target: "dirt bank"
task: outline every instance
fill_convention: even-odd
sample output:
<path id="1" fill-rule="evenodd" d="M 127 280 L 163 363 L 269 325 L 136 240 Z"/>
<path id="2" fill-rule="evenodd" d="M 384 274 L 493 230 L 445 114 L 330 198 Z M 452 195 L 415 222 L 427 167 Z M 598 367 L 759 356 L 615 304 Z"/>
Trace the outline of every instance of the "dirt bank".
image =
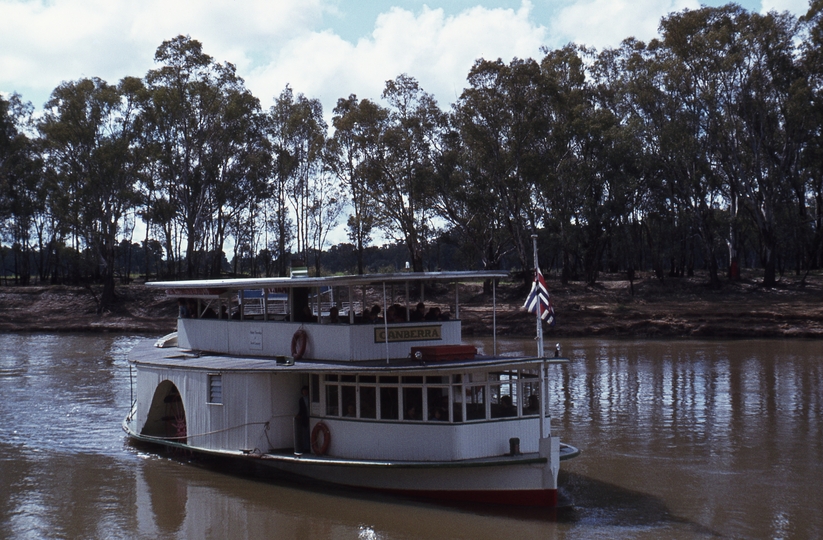
<path id="1" fill-rule="evenodd" d="M 808 277 L 804 285 L 799 278 L 785 277 L 774 289 L 764 289 L 752 278 L 733 283 L 724 282 L 720 290 L 708 289 L 704 275 L 691 278 L 668 278 L 662 282 L 646 275 L 634 282 L 634 296 L 630 290 L 630 283 L 617 276 L 605 276 L 595 288 L 574 282 L 564 286 L 550 279 L 548 283 L 557 315 L 557 324 L 546 331 L 548 336 L 659 337 L 723 337 L 727 338 L 772 337 L 823 338 L 823 276 Z M 118 301 L 101 315 L 97 315 L 99 289 L 67 286 L 0 287 L 0 331 L 58 331 L 135 332 L 159 335 L 175 329 L 176 305 L 161 293 L 137 284 L 117 287 Z M 534 336 L 534 318 L 520 309 L 528 289 L 511 283 L 503 283 L 498 289 L 498 328 L 501 335 Z M 461 288 L 461 311 L 465 332 L 477 335 L 489 335 L 491 331 L 491 303 L 478 286 Z M 430 302 L 448 304 L 451 294 L 430 297 Z"/>

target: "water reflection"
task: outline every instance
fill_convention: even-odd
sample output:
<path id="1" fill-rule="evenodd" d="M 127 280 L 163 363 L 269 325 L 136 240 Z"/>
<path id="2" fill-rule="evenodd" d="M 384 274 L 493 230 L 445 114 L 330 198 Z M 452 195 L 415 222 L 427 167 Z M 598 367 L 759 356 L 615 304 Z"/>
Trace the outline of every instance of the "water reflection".
<path id="1" fill-rule="evenodd" d="M 130 402 L 129 369 L 124 356 L 137 338 L 122 336 L 0 334 L 0 486 L 0 537 L 167 538 L 281 537 L 292 538 L 555 538 L 819 537 L 823 536 L 821 481 L 823 474 L 823 370 L 818 341 L 632 341 L 570 340 L 563 343 L 564 352 L 574 360 L 569 365 L 552 367 L 552 426 L 569 442 L 583 448 L 582 457 L 564 463 L 560 481 L 564 496 L 574 502 L 573 507 L 553 515 L 543 511 L 471 506 L 445 506 L 265 478 L 225 473 L 127 446 L 119 426 Z M 530 352 L 532 340 L 501 341 L 502 350 Z M 491 348 L 490 342 L 476 340 L 481 347 Z"/>

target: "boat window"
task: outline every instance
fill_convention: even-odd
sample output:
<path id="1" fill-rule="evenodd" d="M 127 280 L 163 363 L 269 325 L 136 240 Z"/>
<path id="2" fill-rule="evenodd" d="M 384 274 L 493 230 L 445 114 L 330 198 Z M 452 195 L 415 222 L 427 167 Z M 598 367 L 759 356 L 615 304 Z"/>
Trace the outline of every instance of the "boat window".
<path id="1" fill-rule="evenodd" d="M 339 387 L 336 385 L 326 385 L 326 416 L 339 416 Z"/>
<path id="2" fill-rule="evenodd" d="M 423 377 L 421 376 L 404 376 L 401 381 L 405 384 L 422 384 L 423 382 Z"/>
<path id="3" fill-rule="evenodd" d="M 426 376 L 426 383 L 431 385 L 432 384 L 441 384 L 445 385 L 449 384 L 449 380 L 448 376 Z"/>
<path id="4" fill-rule="evenodd" d="M 398 387 L 382 387 L 379 389 L 380 393 L 380 418 L 383 420 L 398 420 Z"/>
<path id="5" fill-rule="evenodd" d="M 452 382 L 455 383 L 461 383 L 462 381 L 462 375 L 460 374 L 456 374 L 452 375 Z"/>
<path id="6" fill-rule="evenodd" d="M 539 405 L 539 384 L 536 382 L 527 382 L 522 384 L 523 406 L 522 415 L 534 415 L 538 414 L 540 410 Z"/>
<path id="7" fill-rule="evenodd" d="M 485 395 L 485 386 L 478 385 L 468 387 L 466 399 L 466 420 L 477 420 L 486 418 Z"/>
<path id="8" fill-rule="evenodd" d="M 422 404 L 422 388 L 419 387 L 403 388 L 404 420 L 422 420 L 423 416 Z"/>
<path id="9" fill-rule="evenodd" d="M 328 374 L 325 376 L 325 380 L 328 381 L 337 381 L 338 379 L 338 375 L 336 374 Z"/>
<path id="10" fill-rule="evenodd" d="M 362 383 L 369 383 L 373 384 L 376 383 L 376 376 L 372 375 L 360 375 L 358 380 Z"/>
<path id="11" fill-rule="evenodd" d="M 312 374 L 310 378 L 310 389 L 311 401 L 314 403 L 319 403 L 320 399 L 320 377 L 316 374 Z"/>
<path id="12" fill-rule="evenodd" d="M 356 393 L 356 386 L 343 385 L 341 388 L 341 395 L 343 407 L 343 416 L 353 418 L 357 417 L 356 404 L 357 406 Z"/>
<path id="13" fill-rule="evenodd" d="M 341 375 L 340 378 L 341 382 L 356 382 L 356 375 Z"/>
<path id="14" fill-rule="evenodd" d="M 452 391 L 453 400 L 452 407 L 452 422 L 463 422 L 463 400 L 464 390 L 462 385 L 454 385 Z"/>
<path id="15" fill-rule="evenodd" d="M 381 384 L 397 384 L 398 382 L 398 377 L 396 376 L 380 376 L 379 380 Z"/>
<path id="16" fill-rule="evenodd" d="M 376 419 L 376 389 L 373 387 L 360 387 L 360 418 Z"/>
<path id="17" fill-rule="evenodd" d="M 511 384 L 505 385 L 491 385 L 489 389 L 490 391 L 490 408 L 491 418 L 495 418 L 512 417 L 517 415 L 517 409 L 510 390 Z"/>
<path id="18" fill-rule="evenodd" d="M 428 419 L 431 421 L 449 421 L 449 406 L 448 387 L 429 387 L 427 390 L 427 405 Z"/>
<path id="19" fill-rule="evenodd" d="M 208 378 L 209 386 L 209 390 L 208 403 L 215 404 L 222 404 L 222 374 L 209 374 Z"/>

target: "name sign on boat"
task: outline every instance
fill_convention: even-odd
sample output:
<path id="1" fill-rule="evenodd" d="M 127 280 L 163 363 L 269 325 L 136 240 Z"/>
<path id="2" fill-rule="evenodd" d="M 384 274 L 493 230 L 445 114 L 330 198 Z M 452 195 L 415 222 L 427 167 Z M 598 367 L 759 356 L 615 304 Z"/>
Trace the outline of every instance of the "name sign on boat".
<path id="1" fill-rule="evenodd" d="M 393 342 L 415 341 L 426 340 L 442 340 L 441 325 L 433 325 L 431 326 L 423 326 L 408 328 L 387 328 L 380 327 L 374 329 L 374 343 Z"/>

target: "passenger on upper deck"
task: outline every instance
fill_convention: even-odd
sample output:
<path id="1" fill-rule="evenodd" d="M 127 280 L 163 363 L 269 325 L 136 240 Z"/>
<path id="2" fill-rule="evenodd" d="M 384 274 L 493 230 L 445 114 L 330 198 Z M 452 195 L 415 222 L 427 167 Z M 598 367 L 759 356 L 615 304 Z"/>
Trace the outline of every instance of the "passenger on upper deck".
<path id="1" fill-rule="evenodd" d="M 339 317 L 339 308 L 336 306 L 332 306 L 329 311 L 329 323 L 334 324 L 338 324 L 343 322 Z"/>
<path id="2" fill-rule="evenodd" d="M 298 322 L 317 322 L 317 317 L 313 313 L 309 306 L 304 306 L 301 312 L 301 315 Z"/>
<path id="3" fill-rule="evenodd" d="M 439 320 L 440 314 L 440 308 L 435 306 L 435 307 L 430 308 L 425 316 L 425 320 L 428 321 L 434 321 Z"/>
<path id="4" fill-rule="evenodd" d="M 178 298 L 178 314 L 179 318 L 189 318 L 190 314 L 188 310 L 187 301 L 183 298 Z"/>
<path id="5" fill-rule="evenodd" d="M 421 321 L 425 320 L 425 306 L 423 302 L 419 302 L 416 306 L 415 310 L 411 311 L 410 316 L 410 321 L 414 322 Z"/>

